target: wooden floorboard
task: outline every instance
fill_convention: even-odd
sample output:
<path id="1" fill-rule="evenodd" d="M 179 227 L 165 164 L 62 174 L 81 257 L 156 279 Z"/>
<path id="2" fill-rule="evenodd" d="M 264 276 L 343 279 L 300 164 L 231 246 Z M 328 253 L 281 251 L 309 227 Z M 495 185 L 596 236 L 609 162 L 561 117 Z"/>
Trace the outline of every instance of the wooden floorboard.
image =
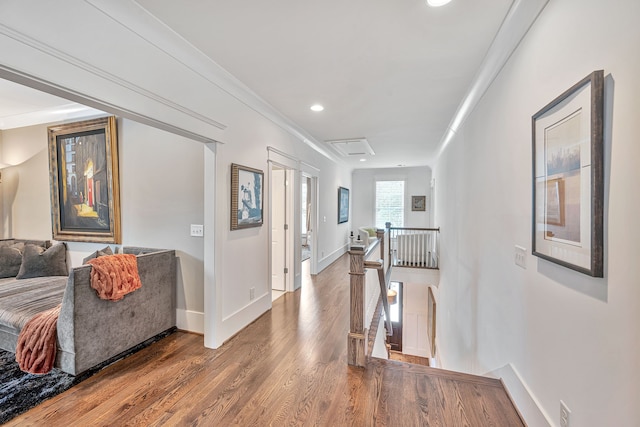
<path id="1" fill-rule="evenodd" d="M 346 354 L 349 296 L 348 259 L 343 257 L 315 278 L 306 280 L 300 291 L 287 294 L 275 301 L 272 309 L 216 350 L 204 349 L 202 336 L 181 332 L 176 333 L 107 368 L 90 378 L 11 421 L 7 425 L 68 426 L 270 426 L 299 425 L 322 426 L 523 426 L 500 381 L 399 362 L 373 359 L 366 369 L 347 366 Z"/>
<path id="2" fill-rule="evenodd" d="M 408 363 L 426 366 L 430 366 L 429 358 L 405 354 L 395 351 L 390 351 L 389 357 L 391 360 L 395 360 Z"/>

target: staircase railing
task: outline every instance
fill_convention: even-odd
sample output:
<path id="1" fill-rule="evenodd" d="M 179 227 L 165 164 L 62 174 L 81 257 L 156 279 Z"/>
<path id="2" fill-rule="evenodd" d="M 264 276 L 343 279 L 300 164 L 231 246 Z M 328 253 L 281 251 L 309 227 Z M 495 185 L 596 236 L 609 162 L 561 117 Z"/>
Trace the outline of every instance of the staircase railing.
<path id="1" fill-rule="evenodd" d="M 439 228 L 417 228 L 391 227 L 391 223 L 387 223 L 387 230 L 389 237 L 389 242 L 388 246 L 389 256 L 392 265 L 398 267 L 408 267 L 417 268 L 438 269 L 439 253 Z"/>
<path id="2" fill-rule="evenodd" d="M 366 325 L 371 325 L 372 321 L 379 318 L 378 310 L 383 306 L 385 315 L 387 333 L 392 335 L 389 306 L 387 298 L 387 293 L 390 271 L 388 253 L 385 249 L 385 244 L 388 240 L 385 230 L 378 230 L 376 240 L 367 248 L 355 245 L 350 248 L 350 329 L 348 335 L 348 363 L 351 365 L 365 367 L 370 352 L 369 339 Z"/>

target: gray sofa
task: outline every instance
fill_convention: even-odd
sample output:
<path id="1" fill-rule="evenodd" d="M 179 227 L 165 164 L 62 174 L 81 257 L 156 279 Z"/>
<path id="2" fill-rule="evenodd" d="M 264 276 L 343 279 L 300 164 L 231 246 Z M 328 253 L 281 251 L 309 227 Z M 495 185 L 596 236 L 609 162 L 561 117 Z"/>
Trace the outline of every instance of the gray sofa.
<path id="1" fill-rule="evenodd" d="M 175 326 L 176 322 L 175 296 L 176 290 L 176 251 L 125 247 L 123 252 L 137 255 L 138 270 L 142 284 L 141 288 L 126 296 L 123 300 L 115 302 L 100 299 L 90 285 L 90 264 L 72 268 L 67 277 L 56 276 L 21 279 L 12 278 L 0 279 L 0 349 L 15 352 L 19 332 L 31 316 L 30 299 L 38 300 L 39 312 L 62 304 L 57 326 L 58 349 L 55 366 L 72 375 L 77 375 Z"/>

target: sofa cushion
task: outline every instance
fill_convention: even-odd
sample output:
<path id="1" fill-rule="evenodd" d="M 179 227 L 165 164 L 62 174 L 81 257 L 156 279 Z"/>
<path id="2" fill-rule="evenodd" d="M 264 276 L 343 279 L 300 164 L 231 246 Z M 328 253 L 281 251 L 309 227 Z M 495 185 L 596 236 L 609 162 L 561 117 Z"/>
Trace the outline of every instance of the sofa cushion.
<path id="1" fill-rule="evenodd" d="M 34 240 L 16 239 L 13 238 L 9 239 L 0 239 L 0 246 L 11 246 L 17 244 L 23 244 L 21 245 L 31 244 L 45 248 L 45 249 L 51 247 L 51 242 L 48 240 Z"/>
<path id="2" fill-rule="evenodd" d="M 15 239 L 3 239 L 1 240 L 0 241 L 0 247 L 5 246 L 10 246 L 16 243 Z"/>
<path id="3" fill-rule="evenodd" d="M 89 260 L 97 258 L 101 256 L 104 256 L 113 255 L 113 252 L 110 246 L 106 246 L 106 247 L 91 254 L 84 258 L 82 262 L 83 266 L 85 263 L 86 265 Z"/>
<path id="4" fill-rule="evenodd" d="M 24 244 L 20 242 L 9 245 L 0 245 L 0 278 L 15 277 L 19 272 L 22 261 L 22 252 L 24 248 Z"/>
<path id="5" fill-rule="evenodd" d="M 68 271 L 66 261 L 66 245 L 63 243 L 58 243 L 45 250 L 43 247 L 30 244 L 26 244 L 24 249 L 22 262 L 19 273 L 16 278 L 21 279 L 49 276 L 68 276 Z"/>

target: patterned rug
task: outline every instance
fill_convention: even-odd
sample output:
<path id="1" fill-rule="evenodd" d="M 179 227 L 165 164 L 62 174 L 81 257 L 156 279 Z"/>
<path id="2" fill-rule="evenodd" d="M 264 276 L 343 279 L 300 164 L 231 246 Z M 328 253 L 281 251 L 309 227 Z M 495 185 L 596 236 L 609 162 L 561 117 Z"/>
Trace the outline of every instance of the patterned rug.
<path id="1" fill-rule="evenodd" d="M 25 412 L 35 406 L 83 381 L 111 364 L 127 357 L 174 332 L 177 328 L 171 328 L 116 356 L 75 377 L 55 368 L 47 374 L 37 375 L 22 372 L 15 360 L 15 354 L 0 349 L 0 424 L 5 423 L 20 414 Z"/>

